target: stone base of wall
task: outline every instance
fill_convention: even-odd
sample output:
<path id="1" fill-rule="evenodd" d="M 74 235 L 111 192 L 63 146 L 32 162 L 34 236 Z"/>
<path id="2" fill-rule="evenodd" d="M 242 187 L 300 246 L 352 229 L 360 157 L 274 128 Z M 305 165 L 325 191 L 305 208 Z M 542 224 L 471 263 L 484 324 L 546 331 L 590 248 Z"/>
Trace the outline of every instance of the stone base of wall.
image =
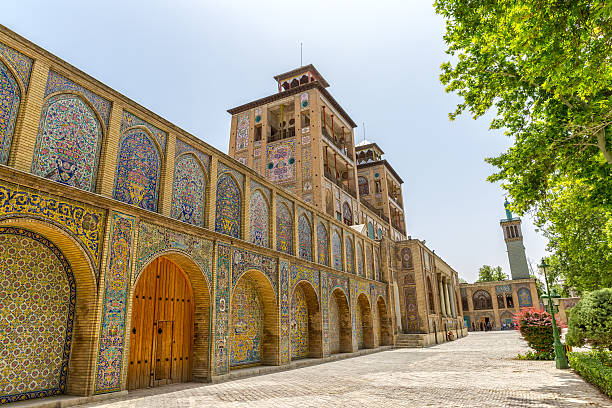
<path id="1" fill-rule="evenodd" d="M 128 395 L 128 391 L 119 391 L 110 393 L 88 396 L 80 396 L 64 395 L 21 401 L 3 405 L 3 407 L 16 408 L 63 408 L 75 406 L 88 403 L 97 402 L 124 397 Z"/>

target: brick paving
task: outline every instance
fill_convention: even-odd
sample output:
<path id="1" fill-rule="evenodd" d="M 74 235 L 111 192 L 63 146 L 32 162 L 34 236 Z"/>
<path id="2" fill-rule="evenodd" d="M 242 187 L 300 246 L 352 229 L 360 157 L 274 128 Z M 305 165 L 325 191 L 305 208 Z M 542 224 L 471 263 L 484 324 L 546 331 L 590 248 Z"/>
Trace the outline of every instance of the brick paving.
<path id="1" fill-rule="evenodd" d="M 91 407 L 121 408 L 166 407 L 357 407 L 425 407 L 429 406 L 470 407 L 478 406 L 503 407 L 612 407 L 612 401 L 570 370 L 556 370 L 553 362 L 518 361 L 513 359 L 517 353 L 526 351 L 526 347 L 516 331 L 474 333 L 463 339 L 424 349 L 399 349 L 297 369 L 215 384 L 182 384 L 132 392 L 122 400 L 112 400 L 84 405 Z"/>

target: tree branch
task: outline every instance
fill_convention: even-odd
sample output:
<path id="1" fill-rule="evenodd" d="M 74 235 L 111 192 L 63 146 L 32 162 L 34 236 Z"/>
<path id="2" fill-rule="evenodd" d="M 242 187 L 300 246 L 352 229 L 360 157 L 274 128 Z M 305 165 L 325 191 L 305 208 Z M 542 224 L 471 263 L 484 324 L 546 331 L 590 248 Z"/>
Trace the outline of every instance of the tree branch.
<path id="1" fill-rule="evenodd" d="M 605 127 L 603 127 L 596 133 L 597 143 L 597 145 L 600 150 L 603 154 L 608 164 L 612 166 L 612 153 L 611 151 L 607 149 L 606 143 L 605 132 Z"/>

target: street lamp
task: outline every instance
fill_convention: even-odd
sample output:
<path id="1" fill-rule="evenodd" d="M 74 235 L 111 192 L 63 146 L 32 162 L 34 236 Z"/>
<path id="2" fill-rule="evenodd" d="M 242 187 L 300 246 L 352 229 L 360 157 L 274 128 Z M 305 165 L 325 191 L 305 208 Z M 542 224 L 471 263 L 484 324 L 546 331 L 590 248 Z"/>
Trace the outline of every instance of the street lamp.
<path id="1" fill-rule="evenodd" d="M 544 276 L 546 284 L 546 295 L 542 296 L 542 300 L 545 306 L 548 305 L 552 319 L 554 342 L 555 360 L 557 369 L 568 369 L 569 367 L 560 338 L 555 316 L 555 309 L 558 305 L 560 296 L 555 293 L 551 293 L 547 274 L 547 270 L 549 266 L 543 258 L 539 267 Z"/>

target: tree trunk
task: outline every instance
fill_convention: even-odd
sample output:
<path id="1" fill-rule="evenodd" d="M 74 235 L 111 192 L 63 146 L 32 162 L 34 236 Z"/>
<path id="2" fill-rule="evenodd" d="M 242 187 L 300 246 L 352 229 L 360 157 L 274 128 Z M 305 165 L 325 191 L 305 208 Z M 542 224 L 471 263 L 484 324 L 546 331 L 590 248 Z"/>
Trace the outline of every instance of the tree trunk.
<path id="1" fill-rule="evenodd" d="M 598 147 L 603 154 L 608 164 L 612 166 L 612 152 L 608 150 L 606 145 L 605 128 L 602 128 L 602 129 L 598 131 L 596 135 Z"/>

